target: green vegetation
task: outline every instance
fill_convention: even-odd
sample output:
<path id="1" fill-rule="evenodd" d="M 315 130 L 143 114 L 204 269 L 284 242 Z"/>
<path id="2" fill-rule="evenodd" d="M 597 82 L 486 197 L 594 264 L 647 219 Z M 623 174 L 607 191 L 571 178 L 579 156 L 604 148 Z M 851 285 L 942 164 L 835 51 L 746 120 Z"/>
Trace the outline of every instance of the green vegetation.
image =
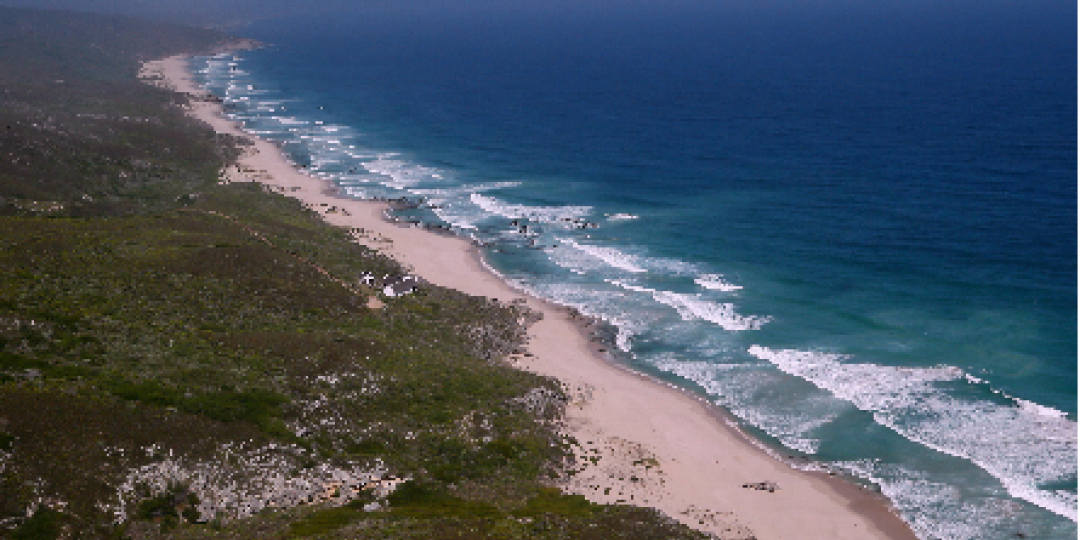
<path id="1" fill-rule="evenodd" d="M 356 282 L 360 273 L 402 273 L 398 263 L 359 245 L 293 200 L 250 185 L 218 185 L 216 172 L 237 154 L 232 146 L 180 112 L 182 98 L 135 81 L 135 60 L 212 45 L 219 35 L 89 17 L 0 9 L 0 228 L 0 538 L 702 538 L 647 509 L 595 505 L 547 486 L 568 471 L 569 447 L 556 430 L 564 397 L 556 381 L 512 369 L 500 359 L 523 344 L 522 308 L 427 285 L 376 310 L 366 307 L 370 292 Z"/>
<path id="2" fill-rule="evenodd" d="M 167 531 L 173 529 L 182 521 L 188 523 L 194 523 L 198 521 L 200 516 L 196 507 L 199 502 L 197 496 L 188 492 L 179 486 L 175 486 L 160 495 L 145 499 L 139 503 L 137 510 L 136 517 L 140 519 L 153 519 L 159 521 L 162 529 Z"/>
<path id="3" fill-rule="evenodd" d="M 136 81 L 138 62 L 186 51 L 197 51 L 226 41 L 226 35 L 166 25 L 148 25 L 140 21 L 94 15 L 0 7 L 0 214 L 30 214 L 96 216 L 155 211 L 183 204 L 183 197 L 215 177 L 227 155 L 220 137 L 184 117 L 181 96 Z"/>
<path id="4" fill-rule="evenodd" d="M 61 514 L 54 510 L 47 508 L 41 508 L 36 511 L 33 516 L 27 519 L 11 533 L 12 540 L 51 540 L 57 538 L 61 532 Z"/>

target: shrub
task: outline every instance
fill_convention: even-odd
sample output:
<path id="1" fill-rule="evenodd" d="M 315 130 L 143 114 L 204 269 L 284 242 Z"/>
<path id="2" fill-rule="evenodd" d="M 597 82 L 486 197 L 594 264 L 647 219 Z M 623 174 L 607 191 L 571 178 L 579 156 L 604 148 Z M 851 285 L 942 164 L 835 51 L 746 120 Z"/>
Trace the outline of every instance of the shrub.
<path id="1" fill-rule="evenodd" d="M 298 521 L 291 524 L 289 528 L 290 535 L 300 537 L 317 535 L 339 529 L 351 523 L 364 515 L 363 511 L 351 506 L 321 509 L 310 514 Z"/>
<path id="2" fill-rule="evenodd" d="M 46 507 L 39 507 L 38 510 L 11 533 L 12 540 L 56 540 L 62 531 L 62 514 L 56 511 Z"/>
<path id="3" fill-rule="evenodd" d="M 533 517 L 548 514 L 570 517 L 586 517 L 591 515 L 602 507 L 590 502 L 582 496 L 565 494 L 554 488 L 541 487 L 536 497 L 530 499 L 525 507 L 513 513 L 514 515 L 524 517 Z"/>
<path id="4" fill-rule="evenodd" d="M 400 485 L 387 499 L 393 513 L 397 515 L 419 518 L 448 517 L 497 517 L 503 515 L 498 509 L 488 503 L 464 500 L 449 493 L 439 484 L 415 480 L 411 480 Z"/>
<path id="5" fill-rule="evenodd" d="M 182 520 L 191 523 L 197 522 L 200 517 L 197 507 L 199 503 L 197 496 L 181 486 L 174 486 L 173 488 L 158 496 L 146 499 L 140 502 L 135 514 L 138 519 L 147 519 L 160 520 L 162 530 L 167 531 L 177 526 Z"/>

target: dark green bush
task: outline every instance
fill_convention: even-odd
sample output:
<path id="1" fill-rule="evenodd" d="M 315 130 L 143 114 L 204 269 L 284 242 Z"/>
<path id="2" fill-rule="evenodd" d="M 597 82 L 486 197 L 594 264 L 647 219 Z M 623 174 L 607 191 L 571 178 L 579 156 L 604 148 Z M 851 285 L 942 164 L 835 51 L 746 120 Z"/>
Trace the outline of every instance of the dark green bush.
<path id="1" fill-rule="evenodd" d="M 369 439 L 356 443 L 350 444 L 345 447 L 346 452 L 359 455 L 379 455 L 387 451 L 387 446 L 381 441 L 373 439 Z"/>
<path id="2" fill-rule="evenodd" d="M 25 521 L 11 533 L 12 540 L 54 540 L 59 537 L 63 526 L 62 514 L 56 511 L 46 507 L 41 507 L 30 518 Z"/>
<path id="3" fill-rule="evenodd" d="M 106 387 L 111 393 L 125 400 L 136 401 L 163 407 L 170 406 L 177 406 L 183 401 L 183 395 L 179 390 L 154 381 L 138 383 L 122 380 L 108 382 Z"/>
<path id="4" fill-rule="evenodd" d="M 289 528 L 289 535 L 296 537 L 311 536 L 337 530 L 363 517 L 363 511 L 351 506 L 321 509 L 306 516 L 302 519 L 291 524 Z"/>
<path id="5" fill-rule="evenodd" d="M 550 514 L 569 517 L 588 517 L 603 507 L 590 502 L 582 496 L 565 494 L 554 488 L 541 487 L 536 497 L 530 499 L 525 507 L 514 512 L 514 515 L 524 517 L 534 517 L 546 514 Z"/>
<path id="6" fill-rule="evenodd" d="M 15 436 L 1 432 L 0 432 L 0 451 L 10 451 L 14 448 Z"/>
<path id="7" fill-rule="evenodd" d="M 412 480 L 402 484 L 386 499 L 395 515 L 419 518 L 448 517 L 471 517 L 475 518 L 496 517 L 503 515 L 497 508 L 490 504 L 482 502 L 464 500 L 451 494 L 440 485 L 435 483 Z"/>
<path id="8" fill-rule="evenodd" d="M 263 390 L 254 390 L 242 391 L 226 390 L 220 392 L 205 394 L 183 401 L 181 406 L 185 411 L 202 414 L 212 419 L 225 422 L 248 422 L 261 427 L 269 427 L 272 420 L 281 415 L 281 406 L 289 401 L 287 397 L 277 393 Z"/>
<path id="9" fill-rule="evenodd" d="M 200 504 L 196 495 L 177 485 L 165 493 L 155 497 L 145 499 L 138 504 L 136 517 L 140 519 L 149 519 L 159 522 L 163 531 L 167 531 L 177 526 L 183 520 L 190 523 L 198 521 L 200 516 L 196 507 Z"/>

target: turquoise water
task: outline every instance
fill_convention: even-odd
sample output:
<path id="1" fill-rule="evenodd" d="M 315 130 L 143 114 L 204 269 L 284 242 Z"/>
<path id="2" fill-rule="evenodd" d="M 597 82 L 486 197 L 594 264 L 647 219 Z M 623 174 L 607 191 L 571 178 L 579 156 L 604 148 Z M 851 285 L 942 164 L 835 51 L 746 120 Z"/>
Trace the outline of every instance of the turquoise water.
<path id="1" fill-rule="evenodd" d="M 423 197 L 426 206 L 410 214 L 485 243 L 488 262 L 512 284 L 609 321 L 623 359 L 637 369 L 677 382 L 728 409 L 778 455 L 804 457 L 879 488 L 923 539 L 1076 538 L 1076 469 L 1076 102 L 1075 6 L 947 5 L 719 6 L 683 1 L 660 9 L 641 2 L 612 11 L 589 3 L 552 7 L 426 4 L 365 7 L 354 12 L 258 22 L 241 33 L 273 44 L 262 50 L 194 60 L 193 67 L 247 129 L 281 143 L 296 161 L 357 197 Z"/>

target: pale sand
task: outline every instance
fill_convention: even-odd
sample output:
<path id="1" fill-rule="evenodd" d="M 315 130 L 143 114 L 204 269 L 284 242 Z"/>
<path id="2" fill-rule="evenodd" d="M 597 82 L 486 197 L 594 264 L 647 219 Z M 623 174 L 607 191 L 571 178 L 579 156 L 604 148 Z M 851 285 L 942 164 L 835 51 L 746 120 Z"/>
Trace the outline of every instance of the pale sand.
<path id="1" fill-rule="evenodd" d="M 482 266 L 475 247 L 463 239 L 384 221 L 384 203 L 337 198 L 327 184 L 294 168 L 275 145 L 242 132 L 233 122 L 224 118 L 220 104 L 193 100 L 191 113 L 218 131 L 252 140 L 254 145 L 226 175 L 229 181 L 257 181 L 290 196 L 319 211 L 329 223 L 351 229 L 357 241 L 389 255 L 431 283 L 503 301 L 523 301 L 543 314 L 543 319 L 530 328 L 528 350 L 532 356 L 514 355 L 508 360 L 527 370 L 559 379 L 574 397 L 566 413 L 566 431 L 581 443 L 580 456 L 599 456 L 595 462 L 582 460 L 583 470 L 563 486 L 596 502 L 621 502 L 654 507 L 690 526 L 724 538 L 791 539 L 912 539 L 917 538 L 880 496 L 828 475 L 798 471 L 765 453 L 701 399 L 607 362 L 582 330 L 582 321 L 569 310 L 517 292 Z M 143 76 L 181 92 L 200 95 L 205 93 L 192 84 L 183 56 L 146 63 Z M 742 488 L 745 483 L 773 482 L 780 488 L 774 492 Z"/>

